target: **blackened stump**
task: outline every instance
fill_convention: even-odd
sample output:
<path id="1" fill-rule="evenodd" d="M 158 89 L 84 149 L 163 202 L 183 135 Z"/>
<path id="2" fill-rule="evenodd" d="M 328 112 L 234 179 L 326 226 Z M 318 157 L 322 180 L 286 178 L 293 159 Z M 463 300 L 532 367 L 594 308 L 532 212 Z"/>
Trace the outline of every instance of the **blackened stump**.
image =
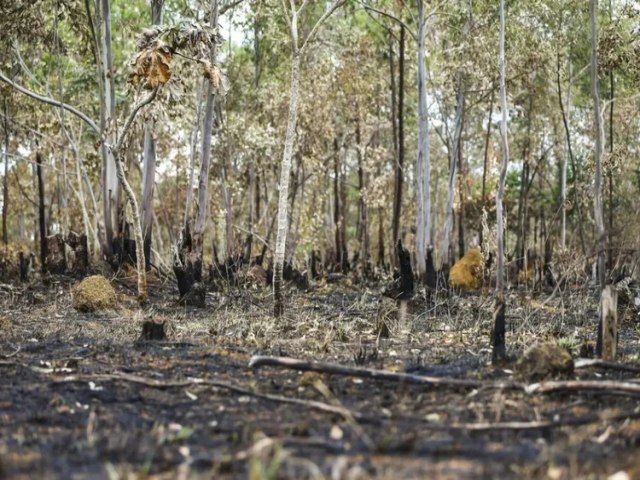
<path id="1" fill-rule="evenodd" d="M 89 267 L 89 263 L 88 242 L 85 234 L 78 234 L 74 232 L 69 232 L 66 239 L 66 243 L 74 251 L 74 257 L 71 269 L 73 273 L 82 276 L 86 275 Z"/>
<path id="2" fill-rule="evenodd" d="M 160 341 L 166 339 L 165 322 L 157 322 L 152 320 L 148 320 L 143 322 L 142 327 L 142 331 L 139 340 L 142 341 Z"/>
<path id="3" fill-rule="evenodd" d="M 414 293 L 414 279 L 411 264 L 411 257 L 409 251 L 403 247 L 401 239 L 397 241 L 397 252 L 400 269 L 399 274 L 394 280 L 392 284 L 383 292 L 383 295 L 399 300 L 407 300 L 413 297 Z"/>
<path id="4" fill-rule="evenodd" d="M 66 259 L 65 244 L 64 238 L 62 234 L 56 234 L 46 238 L 47 248 L 47 253 L 45 259 L 45 268 L 48 273 L 61 275 L 66 273 L 67 265 Z"/>
<path id="5" fill-rule="evenodd" d="M 205 307 L 206 287 L 202 281 L 202 257 L 198 253 L 198 249 L 194 247 L 188 226 L 183 231 L 182 239 L 179 246 L 177 246 L 174 252 L 174 262 L 173 267 L 176 278 L 180 296 L 179 301 L 180 304 L 200 307 Z"/>
<path id="6" fill-rule="evenodd" d="M 492 344 L 493 348 L 492 361 L 495 363 L 506 359 L 506 346 L 505 342 L 506 330 L 506 326 L 505 313 L 506 309 L 505 300 L 503 294 L 499 293 L 496 298 L 496 301 L 494 313 L 494 328 L 492 334 Z"/>

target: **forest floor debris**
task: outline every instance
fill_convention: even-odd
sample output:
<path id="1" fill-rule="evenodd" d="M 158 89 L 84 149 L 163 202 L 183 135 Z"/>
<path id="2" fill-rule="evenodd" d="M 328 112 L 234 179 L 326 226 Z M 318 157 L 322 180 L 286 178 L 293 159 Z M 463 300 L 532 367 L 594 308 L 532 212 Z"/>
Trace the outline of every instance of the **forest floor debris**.
<path id="1" fill-rule="evenodd" d="M 578 359 L 568 381 L 548 381 L 521 388 L 489 388 L 498 385 L 521 385 L 509 366 L 495 369 L 490 362 L 491 298 L 483 293 L 436 297 L 430 305 L 418 290 L 403 321 L 394 323 L 388 314 L 389 338 L 382 338 L 376 325 L 383 299 L 376 288 L 342 291 L 340 285 L 323 285 L 306 294 L 292 290 L 284 319 L 272 319 L 270 291 L 234 289 L 208 294 L 206 309 L 177 306 L 175 287 L 157 281 L 145 319 L 163 319 L 168 340 L 137 343 L 143 325 L 132 293 L 118 282 L 120 303 L 115 310 L 85 313 L 73 309 L 70 278 L 52 278 L 47 287 L 18 287 L 0 297 L 4 319 L 0 344 L 0 478 L 261 478 L 256 472 L 276 472 L 276 478 L 298 479 L 313 478 L 605 478 L 623 471 L 631 478 L 639 477 L 640 414 L 638 372 L 640 364 L 640 328 L 634 315 L 622 315 L 619 363 Z M 598 306 L 592 291 L 582 290 L 560 292 L 542 310 L 534 306 L 547 297 L 522 290 L 509 295 L 508 342 L 510 353 L 519 358 L 533 342 L 553 342 L 574 353 L 594 338 Z M 253 355 L 293 358 L 361 370 L 370 370 L 440 379 L 446 388 L 321 371 L 311 374 L 273 367 L 249 368 Z"/>

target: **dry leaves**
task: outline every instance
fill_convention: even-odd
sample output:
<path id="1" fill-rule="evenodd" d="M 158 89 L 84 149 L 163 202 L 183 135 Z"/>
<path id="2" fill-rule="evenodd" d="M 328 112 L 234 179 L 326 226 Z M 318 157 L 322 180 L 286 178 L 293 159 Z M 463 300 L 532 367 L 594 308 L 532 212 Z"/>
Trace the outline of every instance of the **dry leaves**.
<path id="1" fill-rule="evenodd" d="M 135 86 L 141 86 L 145 89 L 149 90 L 153 90 L 167 83 L 171 77 L 171 67 L 172 55 L 168 48 L 163 46 L 155 46 L 140 51 L 136 56 L 133 62 L 134 68 L 129 77 L 129 82 Z"/>

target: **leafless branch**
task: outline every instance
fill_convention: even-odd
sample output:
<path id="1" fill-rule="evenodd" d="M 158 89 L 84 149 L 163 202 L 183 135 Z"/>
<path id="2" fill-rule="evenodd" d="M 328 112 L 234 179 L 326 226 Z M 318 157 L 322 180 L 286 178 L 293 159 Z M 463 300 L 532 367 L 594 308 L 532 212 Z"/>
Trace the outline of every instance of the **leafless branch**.
<path id="1" fill-rule="evenodd" d="M 299 51 L 304 51 L 306 47 L 313 39 L 317 32 L 319 28 L 338 8 L 344 4 L 346 0 L 336 0 L 323 14 L 314 25 L 304 41 Z"/>
<path id="2" fill-rule="evenodd" d="M 141 101 L 137 104 L 133 108 L 126 120 L 121 134 L 118 140 L 115 148 L 116 152 L 119 152 L 125 140 L 129 130 L 136 116 L 140 110 L 142 108 L 153 101 L 157 94 L 157 89 L 155 89 Z"/>
<path id="3" fill-rule="evenodd" d="M 398 373 L 382 370 L 351 367 L 321 362 L 307 361 L 286 357 L 254 356 L 250 359 L 249 367 L 256 368 L 266 366 L 285 368 L 302 371 L 312 371 L 331 374 L 390 381 L 402 382 L 410 384 L 425 385 L 436 387 L 466 388 L 468 389 L 481 388 L 515 389 L 524 389 L 521 384 L 506 382 L 491 383 L 475 380 L 433 377 L 403 373 Z"/>
<path id="4" fill-rule="evenodd" d="M 163 381 L 130 374 L 119 373 L 115 374 L 77 375 L 54 381 L 54 383 L 62 383 L 71 382 L 80 383 L 92 381 L 124 381 L 158 389 L 181 388 L 200 385 L 224 389 L 239 394 L 279 403 L 284 403 L 297 405 L 327 413 L 339 415 L 347 420 L 353 418 L 360 420 L 368 420 L 373 422 L 374 418 L 360 413 L 350 411 L 343 407 L 331 405 L 323 402 L 293 398 L 278 395 L 255 392 L 232 384 L 216 380 L 193 378 L 182 380 Z"/>
<path id="5" fill-rule="evenodd" d="M 392 14 L 367 4 L 360 0 L 355 1 L 367 10 L 371 11 L 388 18 L 403 26 L 407 32 L 411 35 L 413 39 L 417 42 L 418 38 L 416 33 L 402 20 L 396 16 Z"/>
<path id="6" fill-rule="evenodd" d="M 228 11 L 234 8 L 243 2 L 245 0 L 234 0 L 236 1 L 231 1 L 228 3 L 220 7 L 219 12 L 219 16 L 223 15 Z"/>
<path id="7" fill-rule="evenodd" d="M 16 83 L 5 75 L 1 70 L 0 73 L 0 80 L 10 85 L 20 92 L 34 99 L 47 104 L 62 108 L 82 119 L 96 134 L 100 135 L 100 130 L 94 121 L 78 109 L 63 102 L 44 96 L 38 94 Z"/>

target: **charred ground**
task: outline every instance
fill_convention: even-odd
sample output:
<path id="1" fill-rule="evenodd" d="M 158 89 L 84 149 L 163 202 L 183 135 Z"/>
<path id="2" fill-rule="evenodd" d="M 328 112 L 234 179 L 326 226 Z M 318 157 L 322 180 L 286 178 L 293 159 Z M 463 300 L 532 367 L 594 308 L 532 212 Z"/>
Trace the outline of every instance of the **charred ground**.
<path id="1" fill-rule="evenodd" d="M 118 280 L 119 308 L 105 313 L 78 313 L 71 307 L 71 279 L 53 276 L 46 287 L 3 285 L 0 325 L 0 477 L 9 478 L 484 478 L 602 478 L 622 470 L 631 478 L 640 475 L 637 453 L 640 442 L 640 409 L 637 396 L 583 390 L 545 394 L 492 388 L 496 381 L 512 381 L 513 365 L 491 366 L 489 346 L 493 304 L 489 294 L 435 296 L 431 305 L 419 294 L 410 302 L 406 318 L 398 320 L 396 303 L 382 297 L 379 286 L 353 287 L 348 280 L 329 285 L 320 283 L 306 293 L 291 289 L 286 317 L 276 321 L 271 316 L 269 290 L 232 288 L 208 296 L 205 310 L 176 306 L 174 285 L 155 279 L 151 306 L 141 317 L 136 308 L 131 280 Z M 536 341 L 553 340 L 578 355 L 583 344 L 595 340 L 596 292 L 569 289 L 557 292 L 550 301 L 522 290 L 508 296 L 508 344 L 514 357 Z M 440 377 L 481 380 L 487 387 L 473 388 L 434 387 L 269 368 L 251 369 L 248 361 L 254 354 L 284 356 Z M 640 351 L 640 332 L 633 310 L 624 311 L 620 339 L 622 363 L 637 364 Z M 166 321 L 167 342 L 139 342 L 142 317 Z M 624 380 L 636 379 L 639 373 L 597 368 L 579 368 L 572 378 Z M 311 401 L 333 406 L 339 413 L 318 410 Z"/>

